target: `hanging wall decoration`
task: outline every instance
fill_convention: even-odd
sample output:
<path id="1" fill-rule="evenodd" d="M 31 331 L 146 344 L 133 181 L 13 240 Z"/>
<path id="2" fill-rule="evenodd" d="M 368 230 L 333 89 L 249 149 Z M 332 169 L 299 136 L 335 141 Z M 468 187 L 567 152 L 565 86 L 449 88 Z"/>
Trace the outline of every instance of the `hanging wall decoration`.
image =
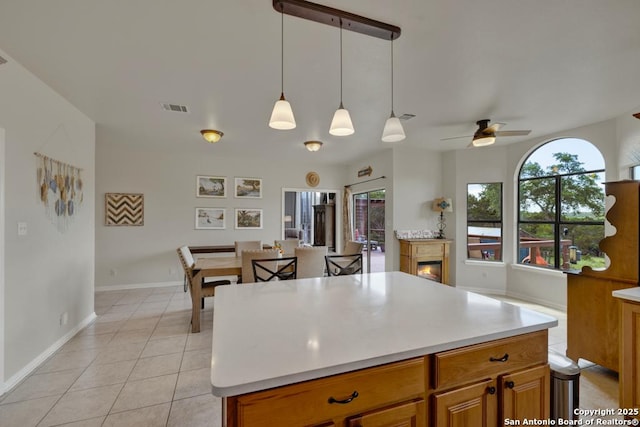
<path id="1" fill-rule="evenodd" d="M 144 194 L 113 193 L 105 193 L 105 225 L 110 226 L 140 226 L 144 225 Z"/>
<path id="2" fill-rule="evenodd" d="M 65 232 L 73 218 L 77 215 L 83 201 L 83 183 L 81 175 L 82 169 L 51 158 L 37 152 L 33 153 L 37 158 L 37 197 L 44 206 L 47 215 L 57 227 L 60 232 Z"/>

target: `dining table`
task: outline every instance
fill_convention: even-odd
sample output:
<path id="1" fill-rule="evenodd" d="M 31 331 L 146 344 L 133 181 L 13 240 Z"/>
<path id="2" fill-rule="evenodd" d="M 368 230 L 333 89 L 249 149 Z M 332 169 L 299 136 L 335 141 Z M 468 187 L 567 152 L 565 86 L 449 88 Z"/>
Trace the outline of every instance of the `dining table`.
<path id="1" fill-rule="evenodd" d="M 204 257 L 196 259 L 194 267 L 194 283 L 202 283 L 204 279 L 212 277 L 227 276 L 242 276 L 242 257 L 233 255 L 235 256 L 208 257 Z M 191 290 L 192 294 L 192 333 L 196 333 L 200 332 L 200 314 L 201 286 L 192 286 Z"/>

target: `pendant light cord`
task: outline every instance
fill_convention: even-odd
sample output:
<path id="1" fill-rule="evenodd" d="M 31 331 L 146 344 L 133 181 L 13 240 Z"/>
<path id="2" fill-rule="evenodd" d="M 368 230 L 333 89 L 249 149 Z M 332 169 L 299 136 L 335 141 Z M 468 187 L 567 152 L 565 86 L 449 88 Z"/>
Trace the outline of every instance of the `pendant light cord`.
<path id="1" fill-rule="evenodd" d="M 342 48 L 343 50 L 342 33 L 342 18 L 340 18 L 340 72 L 340 107 L 338 108 L 342 109 L 343 107 L 343 100 L 342 102 L 343 96 L 343 53 Z"/>
<path id="2" fill-rule="evenodd" d="M 283 78 L 284 70 L 284 34 L 283 36 L 284 26 L 283 24 L 284 20 L 284 5 L 282 5 L 281 12 L 281 93 L 283 96 L 284 92 L 284 76 Z"/>
<path id="3" fill-rule="evenodd" d="M 394 115 L 394 64 L 393 45 L 393 38 L 391 38 L 391 114 Z"/>

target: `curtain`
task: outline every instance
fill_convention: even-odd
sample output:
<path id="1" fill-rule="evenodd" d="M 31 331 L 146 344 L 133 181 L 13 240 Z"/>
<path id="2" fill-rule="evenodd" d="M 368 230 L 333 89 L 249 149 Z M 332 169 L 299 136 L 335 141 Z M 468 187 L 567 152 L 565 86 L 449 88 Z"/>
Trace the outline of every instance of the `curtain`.
<path id="1" fill-rule="evenodd" d="M 352 222 L 353 215 L 352 196 L 352 192 L 350 187 L 345 187 L 343 195 L 343 207 L 342 218 L 343 240 L 343 249 L 346 245 L 346 241 L 353 240 L 353 220 Z"/>

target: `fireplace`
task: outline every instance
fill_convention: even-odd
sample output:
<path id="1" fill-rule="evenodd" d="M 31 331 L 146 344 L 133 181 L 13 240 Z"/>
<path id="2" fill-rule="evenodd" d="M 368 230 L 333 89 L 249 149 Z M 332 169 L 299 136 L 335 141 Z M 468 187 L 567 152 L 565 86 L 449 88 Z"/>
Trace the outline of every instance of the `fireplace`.
<path id="1" fill-rule="evenodd" d="M 419 276 L 429 280 L 444 284 L 449 284 L 449 249 L 451 241 L 446 239 L 399 239 L 400 247 L 400 271 Z"/>
<path id="2" fill-rule="evenodd" d="M 442 282 L 442 261 L 418 261 L 417 266 L 417 276 L 440 283 Z"/>

